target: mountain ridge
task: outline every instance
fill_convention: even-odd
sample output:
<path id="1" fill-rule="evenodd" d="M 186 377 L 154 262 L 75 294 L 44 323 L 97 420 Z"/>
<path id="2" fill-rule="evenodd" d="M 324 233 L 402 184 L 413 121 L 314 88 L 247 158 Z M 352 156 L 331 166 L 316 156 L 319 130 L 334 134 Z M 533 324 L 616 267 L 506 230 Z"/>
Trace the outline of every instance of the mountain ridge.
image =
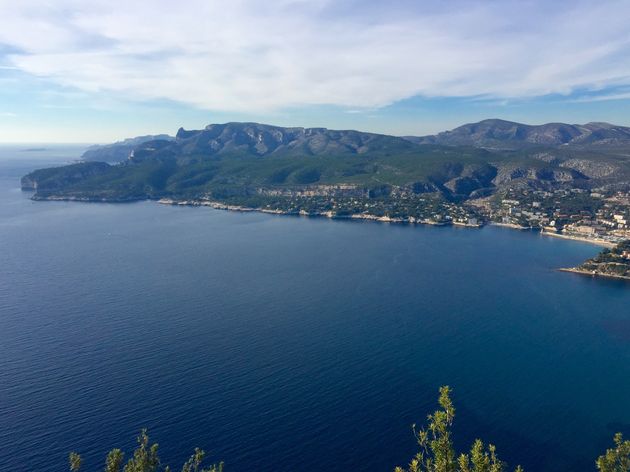
<path id="1" fill-rule="evenodd" d="M 443 135 L 450 139 L 434 139 L 416 145 L 407 138 L 349 130 L 330 130 L 326 128 L 283 127 L 256 123 L 232 123 L 212 124 L 197 130 L 179 129 L 174 138 L 145 140 L 132 148 L 124 160 L 115 165 L 99 165 L 89 159 L 78 165 L 35 171 L 21 179 L 24 190 L 36 190 L 35 198 L 78 198 L 118 201 L 149 198 L 223 198 L 236 195 L 284 195 L 316 192 L 331 198 L 339 187 L 354 188 L 357 194 L 370 193 L 377 194 L 392 193 L 409 194 L 432 193 L 451 200 L 463 200 L 486 196 L 508 187 L 538 190 L 630 187 L 630 142 L 620 153 L 600 142 L 611 143 L 611 134 L 623 143 L 628 129 L 610 124 L 592 123 L 581 125 L 552 124 L 533 126 L 498 120 L 486 120 L 479 123 L 465 125 Z M 515 142 L 517 146 L 500 148 L 482 145 L 489 140 Z M 464 145 L 448 145 L 453 134 L 466 137 Z M 568 141 L 588 144 L 556 145 Z M 484 139 L 471 140 L 470 135 Z"/>
<path id="2" fill-rule="evenodd" d="M 616 146 L 630 146 L 630 127 L 621 126 L 603 122 L 591 122 L 584 124 L 570 124 L 558 122 L 552 122 L 539 125 L 531 125 L 500 119 L 488 119 L 477 122 L 468 123 L 448 131 L 444 131 L 437 134 L 417 137 L 410 136 L 405 138 L 417 144 L 436 144 L 452 146 L 461 146 L 466 145 L 480 148 L 514 150 L 525 147 L 548 146 Z"/>

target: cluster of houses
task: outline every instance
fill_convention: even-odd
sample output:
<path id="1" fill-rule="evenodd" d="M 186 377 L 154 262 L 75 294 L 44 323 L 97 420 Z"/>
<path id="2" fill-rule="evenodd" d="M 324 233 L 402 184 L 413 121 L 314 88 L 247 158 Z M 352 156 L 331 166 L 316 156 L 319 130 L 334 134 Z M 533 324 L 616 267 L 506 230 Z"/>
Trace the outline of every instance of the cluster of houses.
<path id="1" fill-rule="evenodd" d="M 589 192 L 579 189 L 559 190 L 554 192 L 538 191 L 512 191 L 504 198 L 489 207 L 489 218 L 496 222 L 522 227 L 539 228 L 545 231 L 584 238 L 603 239 L 613 242 L 630 239 L 630 193 L 620 192 L 610 195 L 599 192 Z"/>

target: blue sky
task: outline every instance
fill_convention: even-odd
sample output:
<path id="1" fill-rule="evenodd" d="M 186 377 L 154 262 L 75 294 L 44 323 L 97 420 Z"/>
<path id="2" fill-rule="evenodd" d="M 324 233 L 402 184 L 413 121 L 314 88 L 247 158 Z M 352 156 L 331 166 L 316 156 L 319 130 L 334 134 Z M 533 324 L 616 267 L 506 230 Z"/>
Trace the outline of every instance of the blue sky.
<path id="1" fill-rule="evenodd" d="M 141 134 L 174 133 L 178 127 L 199 128 L 211 122 L 254 121 L 291 126 L 319 126 L 356 129 L 402 135 L 429 134 L 480 119 L 494 117 L 530 123 L 607 121 L 630 126 L 630 5 L 628 1 L 449 0 L 392 0 L 385 2 L 358 0 L 193 0 L 166 1 L 76 0 L 0 0 L 0 142 L 107 142 Z"/>

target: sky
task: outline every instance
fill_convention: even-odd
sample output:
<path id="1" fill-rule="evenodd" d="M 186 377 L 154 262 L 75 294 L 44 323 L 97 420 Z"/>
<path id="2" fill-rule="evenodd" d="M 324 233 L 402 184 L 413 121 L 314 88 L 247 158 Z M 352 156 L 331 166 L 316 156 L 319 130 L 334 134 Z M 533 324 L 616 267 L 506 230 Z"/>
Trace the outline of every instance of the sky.
<path id="1" fill-rule="evenodd" d="M 196 130 L 210 123 L 254 121 L 285 126 L 317 126 L 340 129 L 354 129 L 398 135 L 426 135 L 487 118 L 499 118 L 527 123 L 604 121 L 630 126 L 630 0 L 571 1 L 565 0 L 187 0 L 0 0 L 0 142 L 63 142 L 104 143 L 144 134 L 175 133 L 180 126 Z"/>

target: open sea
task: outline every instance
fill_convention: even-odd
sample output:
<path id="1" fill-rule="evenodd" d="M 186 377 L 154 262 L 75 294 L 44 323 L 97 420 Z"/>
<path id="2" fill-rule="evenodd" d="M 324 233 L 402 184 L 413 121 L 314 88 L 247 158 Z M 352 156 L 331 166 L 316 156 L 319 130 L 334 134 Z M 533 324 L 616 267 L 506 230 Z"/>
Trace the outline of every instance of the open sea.
<path id="1" fill-rule="evenodd" d="M 130 450 L 140 429 L 146 426 L 164 461 L 177 469 L 197 445 L 226 464 L 226 471 L 389 471 L 408 462 L 417 449 L 411 427 L 435 409 L 439 386 L 450 384 L 457 411 L 455 430 L 458 447 L 466 447 L 478 436 L 497 445 L 500 457 L 512 465 L 522 464 L 527 471 L 589 471 L 618 430 L 630 437 L 630 284 L 623 281 L 593 279 L 554 270 L 576 264 L 600 251 L 597 246 L 494 227 L 479 230 L 339 221 L 159 205 L 154 202 L 119 204 L 34 202 L 19 187 L 19 178 L 35 168 L 62 164 L 81 155 L 82 147 L 47 146 L 45 150 L 24 150 L 27 146 L 0 147 L 0 471 L 67 471 L 67 455 L 72 449 L 83 454 L 85 470 L 103 469 L 105 453 L 114 446 Z"/>

